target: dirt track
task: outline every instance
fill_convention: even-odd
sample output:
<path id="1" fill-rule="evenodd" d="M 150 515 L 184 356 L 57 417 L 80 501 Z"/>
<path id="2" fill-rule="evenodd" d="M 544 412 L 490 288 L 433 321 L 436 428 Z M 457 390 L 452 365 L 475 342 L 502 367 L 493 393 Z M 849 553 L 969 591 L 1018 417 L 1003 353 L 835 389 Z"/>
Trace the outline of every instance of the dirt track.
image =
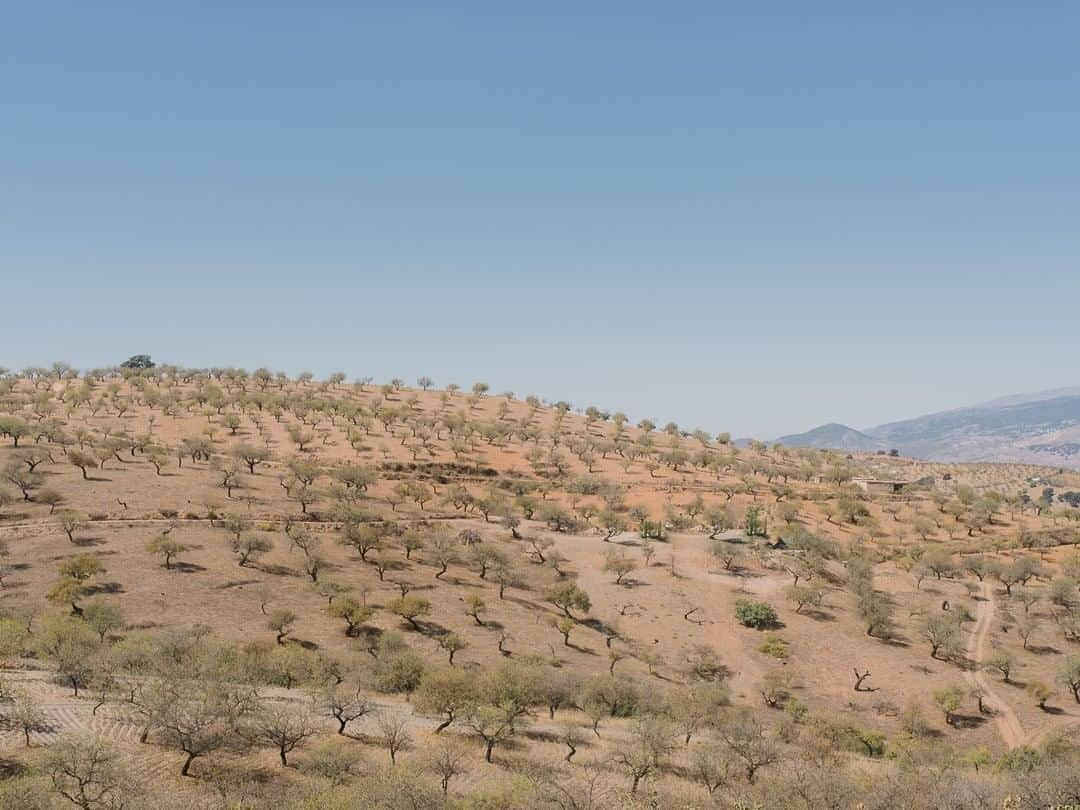
<path id="1" fill-rule="evenodd" d="M 982 666 L 988 650 L 988 637 L 994 614 L 993 588 L 985 581 L 981 586 L 975 612 L 975 626 L 969 641 L 967 654 L 974 667 L 964 674 L 971 684 L 981 689 L 995 713 L 995 719 L 1000 735 L 1007 746 L 1011 748 L 1023 744 L 1026 736 L 1018 717 L 1009 704 L 995 689 L 991 680 L 983 670 Z"/>

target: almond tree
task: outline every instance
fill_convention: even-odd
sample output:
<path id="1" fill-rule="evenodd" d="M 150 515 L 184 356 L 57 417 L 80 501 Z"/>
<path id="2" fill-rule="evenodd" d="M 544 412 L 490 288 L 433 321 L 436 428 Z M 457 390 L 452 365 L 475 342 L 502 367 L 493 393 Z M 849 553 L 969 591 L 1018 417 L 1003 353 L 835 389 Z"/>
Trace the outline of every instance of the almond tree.
<path id="1" fill-rule="evenodd" d="M 561 634 L 563 638 L 565 646 L 570 646 L 569 640 L 570 634 L 576 626 L 575 620 L 563 616 L 548 616 L 549 624 Z"/>
<path id="2" fill-rule="evenodd" d="M 318 694 L 316 700 L 322 711 L 334 719 L 338 724 L 338 734 L 344 736 L 348 723 L 361 718 L 371 712 L 374 708 L 372 703 L 366 699 L 359 696 L 354 689 L 333 688 L 324 690 Z"/>
<path id="3" fill-rule="evenodd" d="M 381 712 L 377 721 L 380 739 L 386 747 L 390 756 L 392 765 L 396 765 L 396 757 L 399 752 L 409 746 L 412 742 L 412 738 L 409 732 L 407 719 L 402 715 L 395 713 Z"/>
<path id="4" fill-rule="evenodd" d="M 29 748 L 31 744 L 31 733 L 46 733 L 53 730 L 47 714 L 38 707 L 28 695 L 23 694 L 17 696 L 7 719 L 9 723 L 23 734 L 25 746 Z"/>
<path id="5" fill-rule="evenodd" d="M 505 592 L 507 587 L 523 587 L 524 581 L 513 564 L 508 561 L 504 564 L 501 563 L 495 566 L 492 573 L 493 580 L 499 585 L 499 599 L 505 599 Z"/>
<path id="6" fill-rule="evenodd" d="M 780 756 L 779 750 L 761 721 L 748 711 L 741 711 L 721 723 L 716 734 L 735 758 L 741 762 L 747 781 L 752 784 L 758 771 L 763 767 L 777 762 Z"/>
<path id="7" fill-rule="evenodd" d="M 250 705 L 238 694 L 220 685 L 194 682 L 179 682 L 169 687 L 160 696 L 161 700 L 155 711 L 155 725 L 165 742 L 181 750 L 186 755 L 180 771 L 181 776 L 190 776 L 190 766 L 196 759 L 217 751 L 236 737 L 237 725 L 244 715 L 250 711 Z"/>
<path id="8" fill-rule="evenodd" d="M 110 632 L 123 628 L 125 623 L 123 613 L 119 607 L 108 602 L 97 599 L 87 604 L 83 610 L 82 618 L 98 635 L 102 643 Z"/>
<path id="9" fill-rule="evenodd" d="M 453 777 L 463 774 L 467 771 L 466 764 L 469 757 L 469 750 L 456 741 L 452 740 L 444 740 L 429 753 L 427 765 L 439 778 L 444 798 L 448 793 L 449 783 Z"/>
<path id="10" fill-rule="evenodd" d="M 245 567 L 256 558 L 270 551 L 273 547 L 272 540 L 258 535 L 253 535 L 242 538 L 235 538 L 231 544 L 232 551 L 236 555 L 239 566 Z"/>
<path id="11" fill-rule="evenodd" d="M 371 608 L 364 605 L 354 597 L 344 597 L 336 600 L 328 606 L 327 611 L 333 617 L 344 619 L 346 623 L 346 636 L 353 636 L 360 627 L 370 619 L 374 612 Z"/>
<path id="12" fill-rule="evenodd" d="M 509 707 L 482 703 L 470 705 L 464 721 L 465 725 L 484 742 L 485 750 L 485 760 L 491 764 L 495 745 L 513 736 L 515 732 L 515 714 Z"/>
<path id="13" fill-rule="evenodd" d="M 82 554 L 65 560 L 59 567 L 59 580 L 47 596 L 48 600 L 59 603 L 68 602 L 72 605 L 72 613 L 82 615 L 82 609 L 77 606 L 76 601 L 85 592 L 85 583 L 93 577 L 104 573 L 106 569 L 97 556 L 90 554 Z"/>
<path id="14" fill-rule="evenodd" d="M 276 609 L 269 614 L 267 621 L 267 627 L 276 633 L 276 641 L 278 645 L 283 645 L 286 637 L 291 631 L 293 625 L 297 618 L 296 614 L 289 610 L 285 609 Z"/>
<path id="15" fill-rule="evenodd" d="M 440 637 L 438 642 L 441 649 L 448 653 L 448 663 L 453 667 L 455 654 L 468 646 L 467 642 L 456 633 L 446 633 Z"/>
<path id="16" fill-rule="evenodd" d="M 277 750 L 282 767 L 286 767 L 288 763 L 287 756 L 303 741 L 314 734 L 316 730 L 311 716 L 307 711 L 288 704 L 264 706 L 258 711 L 254 722 L 257 738 Z"/>
<path id="17" fill-rule="evenodd" d="M 1059 672 L 1059 680 L 1070 689 L 1076 702 L 1080 704 L 1080 654 L 1074 654 L 1069 656 L 1063 664 Z"/>
<path id="18" fill-rule="evenodd" d="M 30 426 L 27 422 L 17 417 L 5 415 L 0 415 L 0 435 L 12 439 L 14 448 L 19 448 L 19 441 L 32 433 Z"/>
<path id="19" fill-rule="evenodd" d="M 961 686 L 949 686 L 934 691 L 932 697 L 936 706 L 943 711 L 946 724 L 951 726 L 954 721 L 954 717 L 955 713 L 960 707 L 967 692 Z"/>
<path id="20" fill-rule="evenodd" d="M 40 472 L 32 472 L 17 464 L 11 464 L 5 468 L 3 475 L 6 480 L 19 489 L 25 502 L 29 502 L 32 498 L 33 491 L 40 488 L 45 480 Z"/>
<path id="21" fill-rule="evenodd" d="M 382 531 L 374 525 L 366 524 L 350 524 L 345 527 L 341 542 L 345 545 L 354 548 L 359 554 L 362 561 L 368 562 L 367 554 L 382 548 Z"/>
<path id="22" fill-rule="evenodd" d="M 962 642 L 959 622 L 950 617 L 942 616 L 931 616 L 924 621 L 920 629 L 920 634 L 931 646 L 931 657 L 940 660 L 954 658 L 962 653 Z M 938 654 L 943 651 L 944 657 Z"/>
<path id="23" fill-rule="evenodd" d="M 480 594 L 473 593 L 466 596 L 466 615 L 472 617 L 478 626 L 485 626 L 484 621 L 480 618 L 480 614 L 486 610 L 486 602 Z"/>
<path id="24" fill-rule="evenodd" d="M 727 785 L 734 781 L 739 766 L 731 753 L 714 744 L 707 744 L 695 747 L 690 767 L 690 772 L 694 779 L 705 787 L 710 795 L 715 794 L 718 789 Z"/>
<path id="25" fill-rule="evenodd" d="M 84 518 L 77 512 L 70 510 L 63 510 L 56 514 L 54 519 L 68 538 L 69 542 L 75 543 L 74 533 L 80 528 Z"/>
<path id="26" fill-rule="evenodd" d="M 640 720 L 636 723 L 629 739 L 621 742 L 614 753 L 614 760 L 627 770 L 632 780 L 631 793 L 635 795 L 641 781 L 660 768 L 663 759 L 671 750 L 671 735 L 663 720 L 655 717 Z"/>
<path id="27" fill-rule="evenodd" d="M 188 550 L 187 546 L 174 539 L 168 533 L 162 533 L 157 536 L 147 545 L 146 549 L 149 553 L 162 556 L 164 561 L 164 567 L 171 570 L 173 559 L 177 556 Z"/>
<path id="28" fill-rule="evenodd" d="M 407 596 L 392 600 L 386 607 L 388 611 L 397 615 L 404 619 L 417 631 L 422 629 L 416 619 L 419 617 L 428 615 L 431 611 L 431 604 L 428 600 L 412 595 Z"/>
<path id="29" fill-rule="evenodd" d="M 452 724 L 477 698 L 476 678 L 473 674 L 451 667 L 431 668 L 424 672 L 414 698 L 414 709 L 418 714 L 439 716 L 440 722 L 435 730 L 436 734 L 440 733 Z"/>
<path id="30" fill-rule="evenodd" d="M 53 615 L 40 620 L 34 636 L 34 649 L 41 656 L 51 661 L 55 670 L 72 689 L 74 697 L 79 697 L 80 689 L 86 686 L 93 674 L 100 648 L 98 637 L 82 620 L 70 615 Z"/>
<path id="31" fill-rule="evenodd" d="M 800 615 L 807 606 L 817 607 L 821 607 L 825 594 L 825 589 L 819 586 L 807 585 L 792 585 L 786 589 L 785 594 L 789 600 L 796 605 L 796 613 Z"/>
<path id="32" fill-rule="evenodd" d="M 98 460 L 88 453 L 81 450 L 72 449 L 67 452 L 67 459 L 70 464 L 80 469 L 82 476 L 84 480 L 89 480 L 88 470 L 98 466 Z"/>
<path id="33" fill-rule="evenodd" d="M 250 474 L 255 474 L 255 470 L 258 465 L 267 461 L 273 456 L 268 448 L 263 447 L 246 442 L 242 442 L 230 449 L 230 454 L 235 458 L 247 466 Z"/>
<path id="34" fill-rule="evenodd" d="M 574 583 L 567 582 L 559 584 L 548 590 L 545 596 L 546 600 L 560 609 L 568 619 L 574 619 L 571 609 L 579 610 L 583 612 L 588 612 L 591 606 L 591 601 L 586 593 Z"/>
<path id="35" fill-rule="evenodd" d="M 405 552 L 406 559 L 411 561 L 411 555 L 413 551 L 422 550 L 425 546 L 425 542 L 419 533 L 410 530 L 404 532 L 401 538 L 401 544 Z"/>
<path id="36" fill-rule="evenodd" d="M 305 556 L 303 564 L 305 572 L 312 582 L 317 584 L 319 581 L 319 575 L 325 562 L 324 558 L 320 555 L 312 553 Z"/>
<path id="37" fill-rule="evenodd" d="M 92 736 L 63 738 L 50 746 L 41 764 L 42 771 L 49 776 L 53 791 L 81 810 L 104 810 L 125 806 L 131 785 L 130 780 L 123 768 L 120 754 L 99 738 Z"/>
<path id="38" fill-rule="evenodd" d="M 625 577 L 634 571 L 636 566 L 633 560 L 621 554 L 614 552 L 609 552 L 606 557 L 602 570 L 615 574 L 615 584 L 623 584 Z"/>
<path id="39" fill-rule="evenodd" d="M 447 572 L 449 565 L 459 561 L 459 556 L 456 541 L 444 535 L 437 535 L 429 541 L 425 550 L 425 558 L 440 569 L 435 575 L 435 579 L 439 579 Z"/>
<path id="40" fill-rule="evenodd" d="M 1007 653 L 1003 651 L 997 651 L 987 663 L 987 669 L 996 669 L 1002 674 L 1004 683 L 1011 683 L 1010 678 L 1014 668 L 1014 662 L 1011 656 Z"/>
<path id="41" fill-rule="evenodd" d="M 489 569 L 508 563 L 508 558 L 501 550 L 489 543 L 479 542 L 471 545 L 469 549 L 469 559 L 476 568 L 481 579 L 486 579 Z"/>

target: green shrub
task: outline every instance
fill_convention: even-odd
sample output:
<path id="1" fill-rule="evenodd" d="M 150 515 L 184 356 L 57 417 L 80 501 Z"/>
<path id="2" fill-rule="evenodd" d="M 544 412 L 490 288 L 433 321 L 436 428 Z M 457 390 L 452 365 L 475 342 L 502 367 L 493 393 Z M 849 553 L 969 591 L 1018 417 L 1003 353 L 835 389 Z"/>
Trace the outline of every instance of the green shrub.
<path id="1" fill-rule="evenodd" d="M 760 629 L 771 627 L 777 625 L 778 619 L 776 611 L 769 603 L 760 601 L 745 599 L 738 599 L 735 605 L 735 616 L 745 626 Z"/>
<path id="2" fill-rule="evenodd" d="M 788 643 L 778 632 L 766 632 L 763 643 L 758 647 L 759 651 L 778 659 L 786 659 L 789 655 L 789 648 Z"/>

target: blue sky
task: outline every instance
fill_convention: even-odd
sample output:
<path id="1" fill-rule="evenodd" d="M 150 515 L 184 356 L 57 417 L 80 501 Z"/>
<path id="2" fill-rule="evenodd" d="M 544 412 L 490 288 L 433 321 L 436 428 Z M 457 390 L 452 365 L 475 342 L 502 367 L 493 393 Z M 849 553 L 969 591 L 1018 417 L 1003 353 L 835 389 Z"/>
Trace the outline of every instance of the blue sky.
<path id="1" fill-rule="evenodd" d="M 740 435 L 771 436 L 834 420 L 860 427 L 1013 392 L 1079 384 L 1070 356 L 1080 341 L 1080 59 L 1077 4 L 887 3 L 582 3 L 186 4 L 42 3 L 7 8 L 0 33 L 0 363 L 12 367 L 63 359 L 80 366 L 114 363 L 137 351 L 187 365 L 239 365 L 471 383 L 571 400 Z"/>

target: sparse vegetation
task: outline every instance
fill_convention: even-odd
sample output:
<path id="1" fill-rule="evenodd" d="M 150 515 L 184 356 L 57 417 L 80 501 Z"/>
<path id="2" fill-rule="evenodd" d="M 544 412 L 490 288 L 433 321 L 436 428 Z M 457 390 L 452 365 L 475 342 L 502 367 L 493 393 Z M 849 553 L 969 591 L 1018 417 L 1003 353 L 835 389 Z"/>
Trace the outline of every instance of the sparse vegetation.
<path id="1" fill-rule="evenodd" d="M 732 444 L 699 431 L 631 425 L 622 415 L 497 394 L 481 384 L 460 389 L 278 375 L 266 370 L 188 369 L 156 364 L 101 370 L 2 375 L 0 470 L 0 656 L 5 664 L 0 712 L 12 733 L 5 753 L 32 768 L 0 782 L 0 806 L 11 789 L 44 809 L 59 790 L 98 790 L 103 802 L 140 808 L 165 789 L 210 806 L 335 806 L 341 795 L 375 808 L 406 794 L 419 807 L 457 806 L 466 790 L 486 806 L 547 807 L 696 806 L 736 795 L 747 807 L 798 788 L 807 807 L 875 800 L 856 760 L 869 756 L 888 777 L 894 804 L 918 807 L 919 762 L 935 761 L 935 796 L 976 788 L 996 806 L 1025 789 L 1056 802 L 1076 758 L 1053 741 L 1080 700 L 1074 643 L 1080 634 L 1076 519 L 1055 493 L 1080 491 L 1080 476 L 1054 472 L 1054 497 L 1025 484 L 1037 471 L 1008 465 L 936 465 L 899 458 Z M 936 482 L 899 498 L 860 490 L 852 481 L 894 463 Z M 83 739 L 85 714 L 116 739 Z M 128 765 L 135 750 L 156 768 L 153 781 Z M 289 770 L 247 777 L 262 757 Z"/>

